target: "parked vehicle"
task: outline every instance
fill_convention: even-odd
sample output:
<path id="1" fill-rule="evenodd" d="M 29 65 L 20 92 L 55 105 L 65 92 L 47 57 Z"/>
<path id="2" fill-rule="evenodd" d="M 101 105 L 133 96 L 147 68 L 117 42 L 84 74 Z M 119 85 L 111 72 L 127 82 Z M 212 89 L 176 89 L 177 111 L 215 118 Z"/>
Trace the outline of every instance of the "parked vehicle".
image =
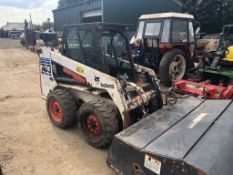
<path id="1" fill-rule="evenodd" d="M 12 39 L 20 39 L 20 37 L 22 33 L 21 31 L 11 31 L 8 33 L 8 37 Z"/>
<path id="2" fill-rule="evenodd" d="M 144 65 L 154 69 L 158 72 L 161 82 L 168 86 L 172 85 L 173 82 L 177 80 L 183 79 L 189 67 L 193 66 L 193 58 L 195 50 L 195 36 L 193 24 L 194 18 L 193 16 L 188 14 L 174 13 L 161 13 L 159 14 L 154 14 L 142 15 L 139 19 L 137 34 L 136 38 L 142 38 L 144 42 L 145 52 L 145 61 Z"/>
<path id="3" fill-rule="evenodd" d="M 122 25 L 101 23 L 94 23 L 92 24 L 84 24 L 68 26 L 64 28 L 62 47 L 60 51 L 53 48 L 43 47 L 40 56 L 40 67 L 42 95 L 47 100 L 47 108 L 49 116 L 53 124 L 60 128 L 65 128 L 74 124 L 79 121 L 84 137 L 88 143 L 95 147 L 100 148 L 108 146 L 111 142 L 115 134 L 131 125 L 142 118 L 148 113 L 149 114 L 163 107 L 163 101 L 161 93 L 158 86 L 158 82 L 154 70 L 134 64 L 131 58 L 129 50 L 128 41 L 124 33 L 129 26 Z"/>
<path id="4" fill-rule="evenodd" d="M 58 44 L 58 38 L 56 33 L 54 32 L 44 32 L 39 34 L 39 38 L 43 40 L 46 46 L 52 46 L 50 45 L 54 46 L 57 46 Z"/>
<path id="5" fill-rule="evenodd" d="M 175 82 L 174 87 L 176 90 L 195 95 L 200 96 L 204 96 L 205 98 L 216 99 L 231 99 L 233 95 L 233 25 L 225 25 L 222 30 L 222 32 L 219 38 L 219 46 L 216 50 L 209 53 L 204 54 L 200 57 L 198 66 L 196 67 L 195 74 L 195 79 L 190 78 L 190 80 L 182 80 Z"/>

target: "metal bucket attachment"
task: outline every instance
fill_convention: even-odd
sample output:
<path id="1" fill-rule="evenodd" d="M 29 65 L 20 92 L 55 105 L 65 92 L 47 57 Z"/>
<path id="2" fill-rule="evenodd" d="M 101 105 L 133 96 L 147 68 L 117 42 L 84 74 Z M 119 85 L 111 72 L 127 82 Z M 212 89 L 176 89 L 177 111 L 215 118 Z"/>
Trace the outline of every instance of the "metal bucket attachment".
<path id="1" fill-rule="evenodd" d="M 120 174 L 125 175 L 211 175 L 231 175 L 233 171 L 233 104 L 231 100 L 203 100 L 191 97 L 191 98 L 179 100 L 177 104 L 173 106 L 168 106 L 156 112 L 115 136 L 110 151 L 108 158 L 108 165 L 114 169 Z"/>

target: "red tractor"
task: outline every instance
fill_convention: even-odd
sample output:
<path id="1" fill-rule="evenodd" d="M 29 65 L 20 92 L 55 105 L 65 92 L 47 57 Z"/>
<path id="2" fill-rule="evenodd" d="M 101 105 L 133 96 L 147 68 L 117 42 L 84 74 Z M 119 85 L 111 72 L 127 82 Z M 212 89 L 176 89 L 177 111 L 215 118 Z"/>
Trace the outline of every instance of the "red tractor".
<path id="1" fill-rule="evenodd" d="M 142 15 L 139 19 L 139 23 L 136 38 L 140 38 L 143 39 L 144 51 L 144 65 L 153 69 L 159 72 L 159 76 L 162 83 L 170 87 L 174 81 L 181 80 L 185 76 L 187 69 L 193 65 L 192 59 L 194 54 L 195 48 L 195 34 L 193 24 L 194 20 L 193 16 L 188 14 L 174 13 L 162 13 L 156 14 Z"/>

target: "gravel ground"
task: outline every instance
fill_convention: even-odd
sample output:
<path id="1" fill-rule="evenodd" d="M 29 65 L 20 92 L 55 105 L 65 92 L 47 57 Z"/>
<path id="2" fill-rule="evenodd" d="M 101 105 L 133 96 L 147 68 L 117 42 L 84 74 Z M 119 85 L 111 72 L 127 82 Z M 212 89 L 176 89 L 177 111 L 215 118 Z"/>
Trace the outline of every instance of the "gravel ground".
<path id="1" fill-rule="evenodd" d="M 49 120 L 45 107 L 45 103 L 40 97 L 40 93 L 38 67 L 38 56 L 21 47 L 18 40 L 0 39 L 0 99 L 0 165 L 2 166 L 4 175 L 78 175 L 116 175 L 111 169 L 106 166 L 106 159 L 108 150 L 98 150 L 88 145 L 80 136 L 78 128 L 74 127 L 68 130 L 61 130 L 53 126 Z"/>

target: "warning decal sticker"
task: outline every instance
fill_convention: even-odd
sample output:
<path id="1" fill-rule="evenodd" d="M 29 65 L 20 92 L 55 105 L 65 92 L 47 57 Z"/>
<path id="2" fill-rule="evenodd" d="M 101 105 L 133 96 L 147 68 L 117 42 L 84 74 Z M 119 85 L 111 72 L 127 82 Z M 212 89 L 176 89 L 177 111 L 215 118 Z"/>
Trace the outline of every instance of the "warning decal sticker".
<path id="1" fill-rule="evenodd" d="M 145 157 L 144 166 L 150 170 L 158 175 L 160 175 L 161 169 L 161 161 L 158 160 L 146 154 Z"/>

